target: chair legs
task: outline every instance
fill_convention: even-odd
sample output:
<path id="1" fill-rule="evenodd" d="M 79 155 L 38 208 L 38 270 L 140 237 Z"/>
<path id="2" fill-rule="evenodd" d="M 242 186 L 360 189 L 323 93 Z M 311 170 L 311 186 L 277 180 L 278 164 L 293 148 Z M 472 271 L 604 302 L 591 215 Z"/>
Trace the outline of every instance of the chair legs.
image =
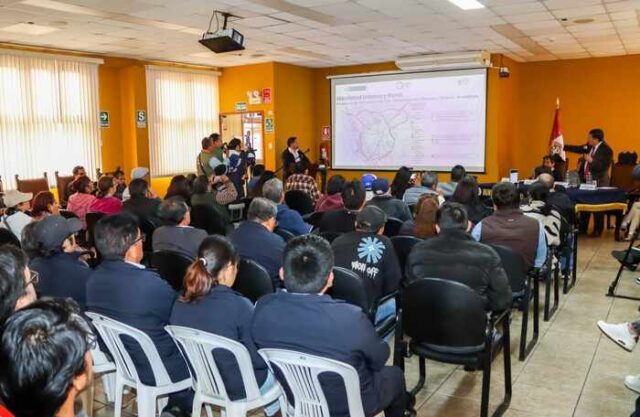
<path id="1" fill-rule="evenodd" d="M 196 389 L 196 392 L 194 396 L 192 408 L 192 417 L 200 417 L 201 415 L 202 408 L 203 404 L 202 400 Z"/>
<path id="2" fill-rule="evenodd" d="M 124 386 L 120 378 L 116 375 L 115 391 L 114 412 L 114 417 L 121 417 L 124 390 Z"/>
<path id="3" fill-rule="evenodd" d="M 556 311 L 559 305 L 559 265 L 553 266 L 553 255 L 551 255 L 547 270 L 545 280 L 545 293 L 544 316 L 544 321 L 549 321 L 550 319 Z M 551 305 L 551 293 L 552 289 L 551 286 L 553 282 L 553 305 Z"/>
<path id="4" fill-rule="evenodd" d="M 426 379 L 426 359 L 420 355 L 419 360 L 419 379 L 416 385 L 412 390 L 411 388 L 410 394 L 414 396 L 424 387 Z"/>
<path id="5" fill-rule="evenodd" d="M 532 280 L 530 276 L 527 283 L 525 295 L 523 302 L 523 312 L 519 354 L 519 360 L 524 361 L 531 351 L 537 342 L 539 334 L 539 283 L 535 276 Z M 529 321 L 531 296 L 531 281 L 533 281 L 533 331 L 532 340 L 527 344 L 527 337 Z"/>
<path id="6" fill-rule="evenodd" d="M 505 391 L 504 396 L 502 401 L 492 414 L 492 417 L 500 417 L 506 412 L 510 404 L 512 393 L 511 368 L 510 339 L 510 317 L 508 316 L 502 320 L 502 351 L 504 363 Z M 491 375 L 492 361 L 494 353 L 493 348 L 493 344 L 491 340 L 492 336 L 488 336 L 487 343 L 488 347 L 483 356 L 483 374 L 481 402 L 481 417 L 488 417 L 488 413 L 490 393 Z"/>

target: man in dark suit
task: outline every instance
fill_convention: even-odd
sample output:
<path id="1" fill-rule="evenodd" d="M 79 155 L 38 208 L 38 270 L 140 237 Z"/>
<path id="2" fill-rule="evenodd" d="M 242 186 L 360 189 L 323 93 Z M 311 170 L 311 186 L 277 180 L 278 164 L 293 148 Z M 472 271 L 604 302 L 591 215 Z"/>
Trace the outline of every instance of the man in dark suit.
<path id="1" fill-rule="evenodd" d="M 154 230 L 152 243 L 153 247 L 153 251 L 172 251 L 183 255 L 192 259 L 196 257 L 200 243 L 207 237 L 207 233 L 203 230 L 190 226 L 191 221 L 189 208 L 185 202 L 180 198 L 171 198 L 161 203 L 158 210 L 158 216 L 165 225 Z"/>
<path id="2" fill-rule="evenodd" d="M 276 225 L 277 207 L 275 203 L 265 198 L 259 197 L 255 197 L 251 202 L 247 212 L 247 221 L 243 222 L 229 237 L 232 242 L 238 251 L 241 257 L 253 260 L 263 266 L 267 271 L 272 279 L 275 288 L 281 287 L 280 281 L 278 277 L 279 270 L 282 265 L 282 256 L 284 251 L 285 243 L 281 237 L 273 232 Z"/>
<path id="3" fill-rule="evenodd" d="M 157 198 L 153 198 L 147 181 L 141 178 L 138 178 L 131 181 L 128 186 L 130 198 L 123 203 L 123 210 L 131 213 L 135 215 L 140 219 L 145 219 L 154 224 L 159 226 L 160 222 L 158 215 L 158 208 L 161 201 Z"/>
<path id="4" fill-rule="evenodd" d="M 95 227 L 96 248 L 104 260 L 90 275 L 87 285 L 87 310 L 106 316 L 142 331 L 151 338 L 172 381 L 178 382 L 190 377 L 188 368 L 180 352 L 171 337 L 163 328 L 169 324 L 173 304 L 177 295 L 169 285 L 155 271 L 147 269 L 139 263 L 143 256 L 142 236 L 135 218 L 128 214 L 117 214 L 102 218 Z M 161 417 L 180 416 L 190 413 L 193 396 L 192 390 L 186 390 L 169 396 L 169 402 Z M 155 384 L 152 371 L 144 353 L 136 343 L 124 341 L 126 347 L 130 352 L 141 381 L 147 384 Z"/>
<path id="5" fill-rule="evenodd" d="M 586 145 L 577 146 L 571 145 L 565 145 L 564 150 L 571 152 L 578 153 L 583 155 L 580 159 L 578 170 L 581 182 L 596 181 L 598 187 L 605 187 L 610 185 L 610 178 L 609 173 L 613 159 L 613 150 L 604 140 L 605 135 L 602 129 L 597 128 L 589 131 Z M 598 237 L 602 234 L 604 227 L 604 214 L 597 212 L 594 216 L 594 230 L 591 236 Z M 582 213 L 580 220 L 580 230 L 586 234 L 590 217 L 590 213 Z"/>
<path id="6" fill-rule="evenodd" d="M 399 417 L 404 415 L 407 405 L 403 372 L 399 367 L 385 366 L 390 353 L 389 348 L 377 334 L 371 322 L 358 307 L 333 299 L 324 293 L 332 286 L 334 257 L 329 243 L 317 235 L 305 235 L 293 239 L 288 243 L 284 256 L 283 268 L 279 271 L 286 290 L 261 298 L 256 305 L 251 329 L 254 340 L 259 348 L 276 348 L 287 349 L 324 357 L 354 366 L 359 375 L 362 399 L 365 415 L 372 416 L 384 410 L 386 417 Z M 341 379 L 333 375 L 327 375 L 319 378 L 332 416 L 349 416 L 346 397 Z"/>
<path id="7" fill-rule="evenodd" d="M 308 165 L 308 159 L 304 153 L 299 150 L 299 145 L 297 141 L 297 137 L 289 137 L 287 141 L 287 148 L 282 152 L 281 156 L 283 175 L 283 182 L 285 182 L 290 175 L 294 173 L 295 166 L 299 163 L 306 160 Z"/>

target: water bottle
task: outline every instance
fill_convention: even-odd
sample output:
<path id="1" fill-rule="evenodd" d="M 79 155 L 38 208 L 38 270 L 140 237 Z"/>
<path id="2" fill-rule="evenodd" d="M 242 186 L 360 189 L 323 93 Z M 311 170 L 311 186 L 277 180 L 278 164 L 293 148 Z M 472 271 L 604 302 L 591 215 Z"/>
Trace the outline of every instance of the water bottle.
<path id="1" fill-rule="evenodd" d="M 592 183 L 592 179 L 591 172 L 589 171 L 587 171 L 585 175 L 585 182 L 586 184 L 590 184 Z"/>

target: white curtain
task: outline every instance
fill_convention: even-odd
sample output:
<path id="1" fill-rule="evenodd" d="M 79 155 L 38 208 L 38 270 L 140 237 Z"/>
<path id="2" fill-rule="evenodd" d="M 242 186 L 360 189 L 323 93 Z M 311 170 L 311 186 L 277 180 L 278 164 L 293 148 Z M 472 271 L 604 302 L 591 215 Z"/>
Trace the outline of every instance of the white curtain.
<path id="1" fill-rule="evenodd" d="M 83 165 L 89 173 L 95 172 L 100 160 L 100 134 L 98 122 L 98 90 L 97 69 L 99 60 L 87 60 L 44 54 L 31 54 L 7 50 L 0 50 L 0 172 L 6 189 L 15 187 L 14 175 L 18 174 L 23 179 L 40 177 L 47 172 L 51 186 L 55 186 L 54 171 L 60 171 L 60 175 L 71 175 L 72 168 L 77 165 Z"/>
<path id="2" fill-rule="evenodd" d="M 219 130 L 218 81 L 218 73 L 212 72 L 159 68 L 147 65 L 146 72 L 150 154 L 151 170 L 153 176 L 165 176 L 196 171 L 196 157 L 201 148 L 201 138 Z"/>

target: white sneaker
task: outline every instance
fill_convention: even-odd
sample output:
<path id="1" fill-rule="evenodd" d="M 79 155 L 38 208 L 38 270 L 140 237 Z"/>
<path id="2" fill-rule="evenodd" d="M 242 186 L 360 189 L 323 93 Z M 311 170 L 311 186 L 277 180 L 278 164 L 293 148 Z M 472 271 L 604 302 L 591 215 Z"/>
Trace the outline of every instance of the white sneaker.
<path id="1" fill-rule="evenodd" d="M 637 342 L 636 338 L 629 332 L 629 323 L 611 324 L 601 320 L 597 322 L 599 328 L 606 336 L 626 350 L 630 352 L 633 350 Z"/>
<path id="2" fill-rule="evenodd" d="M 624 383 L 627 388 L 638 393 L 640 393 L 640 375 L 630 375 L 625 377 Z"/>
<path id="3" fill-rule="evenodd" d="M 640 277 L 637 277 L 635 280 L 636 285 L 640 285 Z"/>

